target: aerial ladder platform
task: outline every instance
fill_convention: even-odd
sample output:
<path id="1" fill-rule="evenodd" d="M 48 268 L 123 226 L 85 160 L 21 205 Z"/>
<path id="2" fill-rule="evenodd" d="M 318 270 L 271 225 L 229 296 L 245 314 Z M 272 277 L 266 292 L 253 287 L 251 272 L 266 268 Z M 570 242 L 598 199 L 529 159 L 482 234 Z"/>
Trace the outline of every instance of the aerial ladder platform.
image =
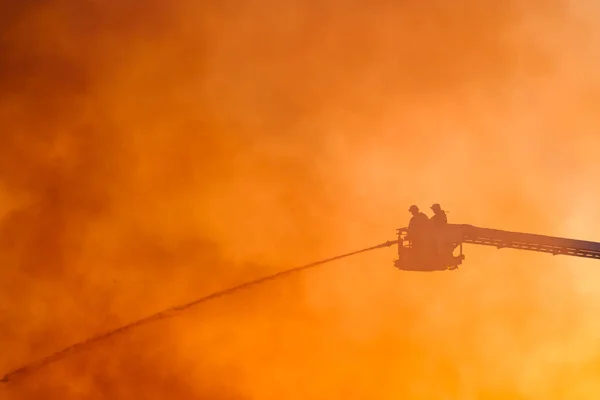
<path id="1" fill-rule="evenodd" d="M 130 329 L 172 315 L 176 312 L 184 310 L 213 299 L 234 293 L 240 290 L 317 266 L 361 253 L 398 244 L 398 258 L 393 264 L 402 271 L 443 271 L 456 269 L 464 262 L 463 244 L 483 245 L 500 249 L 507 248 L 594 259 L 600 259 L 600 243 L 596 242 L 484 228 L 462 224 L 446 224 L 440 227 L 430 227 L 418 238 L 409 238 L 407 228 L 397 229 L 397 240 L 391 240 L 377 245 L 286 270 L 247 282 L 213 293 L 179 306 L 175 306 L 87 340 L 74 344 L 39 361 L 14 370 L 0 377 L 0 383 L 8 382 L 18 376 L 27 373 L 56 361 L 71 353 L 76 349 L 103 340 Z"/>
<path id="2" fill-rule="evenodd" d="M 395 262 L 395 266 L 401 270 L 414 271 L 435 271 L 456 269 L 464 261 L 463 244 L 468 244 L 488 246 L 500 249 L 504 248 L 540 252 L 555 255 L 561 255 L 596 259 L 600 259 L 600 243 L 596 242 L 533 234 L 477 227 L 472 225 L 460 224 L 448 224 L 434 229 L 430 229 L 419 238 L 408 240 L 408 228 L 397 229 L 398 258 Z M 459 253 L 455 254 L 457 249 Z"/>

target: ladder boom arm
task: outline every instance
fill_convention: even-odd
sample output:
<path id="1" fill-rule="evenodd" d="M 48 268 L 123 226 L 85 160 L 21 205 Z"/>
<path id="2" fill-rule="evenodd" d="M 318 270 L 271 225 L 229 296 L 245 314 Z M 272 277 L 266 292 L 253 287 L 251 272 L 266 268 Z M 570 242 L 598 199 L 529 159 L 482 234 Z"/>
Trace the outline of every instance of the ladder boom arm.
<path id="1" fill-rule="evenodd" d="M 600 259 L 600 243 L 596 242 L 562 238 L 535 234 L 513 232 L 501 230 L 476 227 L 471 225 L 462 225 L 448 224 L 449 229 L 461 231 L 462 243 L 490 246 L 498 248 L 508 248 L 548 253 L 555 255 L 564 255 L 588 258 Z"/>

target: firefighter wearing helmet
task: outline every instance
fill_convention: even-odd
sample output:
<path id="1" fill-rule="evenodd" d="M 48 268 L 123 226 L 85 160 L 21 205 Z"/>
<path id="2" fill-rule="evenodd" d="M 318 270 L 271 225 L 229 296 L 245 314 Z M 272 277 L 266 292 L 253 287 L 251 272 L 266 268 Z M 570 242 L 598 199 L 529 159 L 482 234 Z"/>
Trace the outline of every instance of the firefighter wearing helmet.
<path id="1" fill-rule="evenodd" d="M 441 208 L 440 204 L 436 203 L 430 207 L 434 214 L 430 219 L 431 231 L 431 239 L 434 245 L 433 247 L 438 257 L 444 257 L 445 250 L 443 240 L 444 236 L 443 231 L 444 226 L 447 224 L 447 216 L 445 211 Z"/>
<path id="2" fill-rule="evenodd" d="M 407 239 L 413 243 L 413 248 L 416 238 L 417 243 L 422 242 L 424 237 L 426 234 L 426 230 L 429 223 L 429 218 L 423 213 L 419 209 L 416 205 L 412 205 L 408 210 L 412 215 L 408 227 L 408 234 Z"/>
<path id="3" fill-rule="evenodd" d="M 446 224 L 447 224 L 447 216 L 445 211 L 441 209 L 441 208 L 440 204 L 436 203 L 431 206 L 431 208 L 434 214 L 431 218 L 430 220 L 433 226 L 438 227 L 442 226 Z"/>

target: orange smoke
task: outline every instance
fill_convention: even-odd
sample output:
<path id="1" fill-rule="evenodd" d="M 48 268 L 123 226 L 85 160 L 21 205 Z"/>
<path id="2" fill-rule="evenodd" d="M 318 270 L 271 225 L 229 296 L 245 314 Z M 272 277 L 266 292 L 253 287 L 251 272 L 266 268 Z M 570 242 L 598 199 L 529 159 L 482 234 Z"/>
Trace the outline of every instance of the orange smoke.
<path id="1" fill-rule="evenodd" d="M 600 169 L 595 150 L 600 143 L 598 45 L 600 37 L 591 10 L 555 2 L 540 6 L 490 2 L 295 2 L 144 2 L 60 2 L 3 6 L 0 57 L 0 262 L 3 278 L 0 282 L 0 373 L 86 338 L 196 297 L 270 272 L 383 242 L 408 220 L 407 206 L 440 202 L 453 222 L 594 240 L 600 239 L 595 206 Z M 600 395 L 599 326 L 595 321 L 600 305 L 594 261 L 466 247 L 466 264 L 458 273 L 404 274 L 392 269 L 393 249 L 370 253 L 204 305 L 180 317 L 133 330 L 1 387 L 0 399 L 132 398 L 291 399 L 503 398 L 594 399 Z"/>

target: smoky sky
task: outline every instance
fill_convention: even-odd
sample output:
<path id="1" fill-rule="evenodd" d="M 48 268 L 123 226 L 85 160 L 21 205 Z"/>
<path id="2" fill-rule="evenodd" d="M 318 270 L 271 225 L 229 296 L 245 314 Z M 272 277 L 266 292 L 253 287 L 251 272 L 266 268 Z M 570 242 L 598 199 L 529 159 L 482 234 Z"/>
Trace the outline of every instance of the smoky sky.
<path id="1" fill-rule="evenodd" d="M 401 1 L 159 2 L 63 1 L 5 2 L 0 8 L 0 339 L 5 349 L 0 366 L 2 373 L 106 330 L 247 279 L 392 239 L 395 228 L 405 225 L 413 202 L 428 212 L 429 203 L 441 202 L 453 222 L 594 240 L 600 232 L 593 223 L 600 215 L 594 209 L 600 170 L 594 150 L 598 144 L 598 37 L 594 8 L 581 2 Z M 593 398 L 598 391 L 598 325 L 593 322 L 600 306 L 593 261 L 468 247 L 465 267 L 453 274 L 402 274 L 391 267 L 394 251 L 382 250 L 206 305 L 179 318 L 150 325 L 112 339 L 0 388 L 6 398 L 249 398 L 478 398 Z"/>

